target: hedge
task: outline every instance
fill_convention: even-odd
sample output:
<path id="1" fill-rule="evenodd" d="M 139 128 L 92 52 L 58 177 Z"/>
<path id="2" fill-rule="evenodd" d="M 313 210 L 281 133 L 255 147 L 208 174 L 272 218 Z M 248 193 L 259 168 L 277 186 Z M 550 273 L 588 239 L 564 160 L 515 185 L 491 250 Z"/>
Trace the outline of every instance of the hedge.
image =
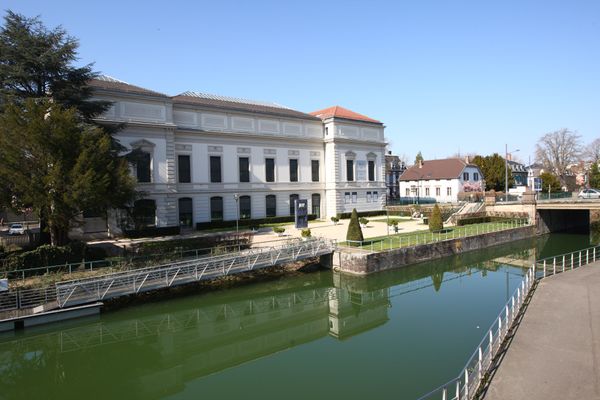
<path id="1" fill-rule="evenodd" d="M 243 233 L 238 235 L 233 234 L 188 238 L 163 241 L 145 242 L 136 244 L 128 248 L 128 252 L 127 256 L 144 257 L 153 257 L 162 258 L 170 253 L 176 254 L 191 250 L 206 249 L 206 250 L 197 254 L 206 254 L 211 252 L 211 250 L 217 247 L 223 247 L 239 245 L 241 249 L 249 248 L 252 242 L 252 235 L 248 233 Z"/>
<path id="2" fill-rule="evenodd" d="M 366 217 L 377 216 L 386 215 L 386 210 L 377 210 L 373 211 L 369 211 L 357 212 L 358 217 Z M 349 213 L 342 213 L 338 214 L 338 218 L 343 219 L 347 219 L 351 218 L 352 212 L 347 212 Z M 392 213 L 389 214 L 392 215 Z"/>
<path id="3" fill-rule="evenodd" d="M 180 234 L 180 226 L 171 226 L 169 227 L 153 227 L 136 230 L 125 230 L 123 233 L 124 236 L 128 238 L 137 238 L 150 237 L 167 236 L 176 235 Z"/>
<path id="4" fill-rule="evenodd" d="M 276 217 L 271 217 L 256 219 L 243 219 L 238 220 L 238 226 L 243 227 L 258 226 L 264 224 L 284 223 L 287 222 L 293 223 L 295 220 L 295 216 L 280 216 Z M 236 220 L 222 220 L 220 221 L 202 222 L 196 224 L 196 230 L 202 230 L 218 228 L 236 227 Z M 316 220 L 316 215 L 314 214 L 308 214 L 308 220 Z"/>
<path id="5" fill-rule="evenodd" d="M 482 216 L 484 217 L 476 217 L 459 219 L 456 224 L 457 226 L 461 226 L 473 224 L 484 223 L 503 221 L 507 221 L 511 219 L 509 218 L 497 217 L 486 216 Z"/>
<path id="6" fill-rule="evenodd" d="M 24 269 L 73 263 L 79 262 L 83 260 L 90 261 L 100 260 L 106 258 L 106 253 L 103 249 L 95 247 L 89 247 L 84 242 L 74 241 L 65 246 L 56 246 L 44 245 L 30 251 L 9 253 L 2 261 L 2 269 L 9 270 Z"/>

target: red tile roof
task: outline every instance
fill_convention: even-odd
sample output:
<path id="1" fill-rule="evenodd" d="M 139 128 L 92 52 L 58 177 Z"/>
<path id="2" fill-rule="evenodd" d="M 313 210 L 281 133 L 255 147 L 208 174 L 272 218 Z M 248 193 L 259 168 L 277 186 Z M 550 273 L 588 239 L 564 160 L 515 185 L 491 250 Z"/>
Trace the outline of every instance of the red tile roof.
<path id="1" fill-rule="evenodd" d="M 454 158 L 447 158 L 449 159 L 428 160 L 424 160 L 421 167 L 417 164 L 410 167 L 400 176 L 399 181 L 425 180 L 446 179 L 453 179 L 458 178 L 466 166 L 470 166 L 478 168 L 476 164 L 467 164 L 464 159 Z M 482 179 L 484 177 L 480 174 Z"/>
<path id="2" fill-rule="evenodd" d="M 330 118 L 339 118 L 373 123 L 382 124 L 381 121 L 376 120 L 350 110 L 340 106 L 334 106 L 322 110 L 311 112 L 310 114 L 318 117 L 324 120 Z"/>

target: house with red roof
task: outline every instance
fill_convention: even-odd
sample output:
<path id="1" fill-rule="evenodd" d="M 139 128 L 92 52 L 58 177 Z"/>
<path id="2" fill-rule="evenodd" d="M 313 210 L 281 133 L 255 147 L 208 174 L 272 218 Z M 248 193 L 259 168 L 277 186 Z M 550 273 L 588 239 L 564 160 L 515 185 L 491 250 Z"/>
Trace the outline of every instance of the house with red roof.
<path id="1" fill-rule="evenodd" d="M 476 192 L 482 190 L 484 177 L 479 167 L 475 164 L 471 163 L 468 157 L 464 159 L 458 158 L 453 158 L 430 160 L 424 160 L 406 169 L 399 179 L 400 193 L 402 197 L 415 199 L 415 201 L 424 200 L 434 200 L 437 202 L 457 202 L 459 192 Z"/>
<path id="2" fill-rule="evenodd" d="M 106 76 L 101 76 L 89 83 L 96 99 L 111 101 L 112 107 L 98 118 L 105 123 L 125 126 L 115 135 L 130 159 L 132 173 L 144 198 L 136 200 L 130 210 L 117 210 L 104 221 L 86 221 L 87 230 L 109 225 L 109 231 L 116 234 L 125 229 L 177 226 L 190 228 L 225 221 L 290 216 L 294 215 L 296 200 L 307 200 L 309 213 L 319 218 L 327 218 L 356 209 L 360 211 L 381 210 L 385 199 L 384 153 L 385 147 L 384 126 L 381 121 L 339 106 L 307 113 L 274 103 L 188 91 L 172 96 L 138 86 Z"/>

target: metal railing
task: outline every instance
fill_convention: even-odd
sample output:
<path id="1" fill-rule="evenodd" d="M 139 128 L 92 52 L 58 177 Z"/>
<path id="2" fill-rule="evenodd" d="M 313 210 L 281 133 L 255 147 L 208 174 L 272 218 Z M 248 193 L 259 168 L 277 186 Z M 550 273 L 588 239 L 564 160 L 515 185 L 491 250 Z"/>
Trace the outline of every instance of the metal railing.
<path id="1" fill-rule="evenodd" d="M 536 261 L 527 271 L 523 279 L 510 299 L 502 308 L 499 314 L 474 352 L 469 358 L 465 366 L 458 376 L 421 397 L 417 400 L 435 399 L 450 400 L 468 400 L 474 398 L 477 394 L 481 384 L 487 381 L 489 372 L 494 364 L 495 358 L 503 348 L 503 344 L 523 306 L 535 282 L 540 279 L 594 262 L 600 257 L 600 245 L 582 250 Z"/>
<path id="2" fill-rule="evenodd" d="M 28 289 L 21 289 L 12 291 L 0 292 L 0 312 L 8 312 L 16 310 L 29 309 L 56 301 L 57 296 L 57 292 L 54 286 L 49 287 Z M 5 316 L 0 316 L 0 320 L 3 319 L 12 317 L 10 314 Z"/>
<path id="3" fill-rule="evenodd" d="M 483 224 L 477 224 L 460 226 L 438 232 L 425 231 L 422 233 L 418 232 L 413 234 L 397 235 L 386 237 L 382 237 L 369 240 L 358 241 L 348 240 L 342 243 L 352 247 L 358 247 L 372 251 L 380 251 L 406 247 L 413 247 L 426 244 L 451 240 L 495 232 L 519 228 L 531 225 L 526 218 L 507 221 L 492 222 Z"/>
<path id="4" fill-rule="evenodd" d="M 169 287 L 202 280 L 253 270 L 331 253 L 335 250 L 336 242 L 323 239 L 313 239 L 304 241 L 298 240 L 291 241 L 284 246 L 265 248 L 252 248 L 241 252 L 183 261 L 152 267 L 114 273 L 101 276 L 57 283 L 56 287 L 58 306 L 63 307 L 104 300 L 124 295 L 134 294 L 150 290 Z"/>

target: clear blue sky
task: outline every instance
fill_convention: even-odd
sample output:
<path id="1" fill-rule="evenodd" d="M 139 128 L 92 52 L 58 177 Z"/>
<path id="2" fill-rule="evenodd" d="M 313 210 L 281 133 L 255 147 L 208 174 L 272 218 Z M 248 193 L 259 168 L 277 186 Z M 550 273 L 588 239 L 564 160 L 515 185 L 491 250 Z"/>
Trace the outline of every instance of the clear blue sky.
<path id="1" fill-rule="evenodd" d="M 317 1 L 119 1 L 1 0 L 0 9 L 9 9 L 30 16 L 40 15 L 47 27 L 62 25 L 72 35 L 80 39 L 81 63 L 94 62 L 97 70 L 125 81 L 173 95 L 190 90 L 276 102 L 306 112 L 337 104 L 383 121 L 394 152 L 413 158 L 420 149 L 426 159 L 446 157 L 459 151 L 486 154 L 504 151 L 504 144 L 521 149 L 517 155 L 525 162 L 533 154 L 536 140 L 544 133 L 566 127 L 579 132 L 585 144 L 600 136 L 600 1 L 341 1 L 337 2 Z"/>

